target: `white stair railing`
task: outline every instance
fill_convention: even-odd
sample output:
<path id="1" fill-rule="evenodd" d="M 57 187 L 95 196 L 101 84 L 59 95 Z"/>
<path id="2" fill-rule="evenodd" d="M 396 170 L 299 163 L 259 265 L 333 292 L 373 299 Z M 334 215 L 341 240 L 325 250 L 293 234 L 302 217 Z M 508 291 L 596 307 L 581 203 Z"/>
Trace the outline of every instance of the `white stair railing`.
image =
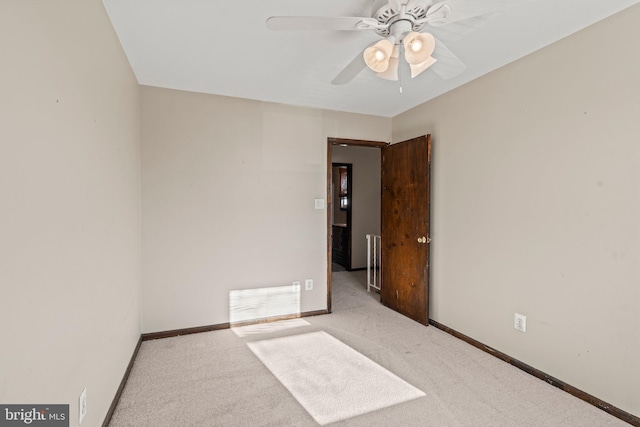
<path id="1" fill-rule="evenodd" d="M 367 242 L 367 291 L 369 292 L 372 287 L 380 292 L 381 288 L 381 266 L 380 262 L 381 250 L 381 236 L 378 235 L 366 234 Z"/>

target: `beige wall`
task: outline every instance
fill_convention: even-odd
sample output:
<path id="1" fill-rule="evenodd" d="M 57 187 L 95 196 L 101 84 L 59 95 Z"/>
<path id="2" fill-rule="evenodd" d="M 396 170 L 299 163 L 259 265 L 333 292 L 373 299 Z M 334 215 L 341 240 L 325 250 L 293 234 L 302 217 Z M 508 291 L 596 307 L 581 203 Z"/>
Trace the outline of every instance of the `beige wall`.
<path id="1" fill-rule="evenodd" d="M 433 134 L 432 313 L 433 318 L 636 415 L 640 415 L 640 266 L 640 177 L 640 125 L 640 61 L 635 53 L 640 9 L 639 5 L 398 117 L 388 119 L 144 87 L 141 107 L 138 87 L 99 0 L 5 0 L 0 18 L 0 49 L 4 58 L 0 73 L 0 243 L 2 306 L 0 313 L 0 403 L 71 403 L 71 425 L 77 425 L 77 399 L 84 386 L 88 391 L 88 414 L 83 425 L 101 424 L 140 334 L 140 275 L 143 264 L 142 308 L 145 333 L 228 322 L 230 290 L 287 284 L 313 277 L 316 288 L 302 293 L 302 311 L 326 309 L 326 211 L 313 209 L 313 199 L 326 197 L 326 137 L 389 140 L 399 141 L 427 133 Z M 512 328 L 513 312 L 528 315 L 528 332 L 523 335 Z"/>
<path id="2" fill-rule="evenodd" d="M 314 279 L 314 290 L 302 292 L 300 309 L 304 312 L 326 309 L 326 238 L 327 210 L 314 210 L 314 198 L 326 199 L 327 137 L 388 140 L 391 134 L 391 119 L 327 111 L 148 87 L 142 87 L 142 196 L 143 230 L 143 326 L 145 333 L 229 322 L 229 293 L 233 290 L 289 285 L 294 280 Z"/>
<path id="3" fill-rule="evenodd" d="M 352 268 L 365 268 L 367 263 L 366 257 L 367 249 L 366 234 L 380 234 L 380 226 L 381 168 L 380 160 L 382 151 L 378 148 L 349 146 L 345 147 L 335 146 L 332 149 L 332 158 L 334 162 L 350 163 L 353 165 L 352 190 L 353 197 L 352 206 Z"/>
<path id="4" fill-rule="evenodd" d="M 0 402 L 22 404 L 69 403 L 71 426 L 78 424 L 77 400 L 83 388 L 87 387 L 88 411 L 83 426 L 101 425 L 140 335 L 140 258 L 139 89 L 100 0 L 37 1 L 33 0 L 3 0 L 0 15 L 0 51 L 3 55 L 0 70 L 0 221 L 0 339 Z"/>
<path id="5" fill-rule="evenodd" d="M 427 133 L 433 134 L 432 265 L 432 318 L 638 416 L 640 415 L 640 179 L 640 60 L 637 43 L 640 38 L 640 6 L 636 6 L 393 119 L 393 141 L 399 141 Z M 528 316 L 526 334 L 513 329 L 514 311 Z"/>

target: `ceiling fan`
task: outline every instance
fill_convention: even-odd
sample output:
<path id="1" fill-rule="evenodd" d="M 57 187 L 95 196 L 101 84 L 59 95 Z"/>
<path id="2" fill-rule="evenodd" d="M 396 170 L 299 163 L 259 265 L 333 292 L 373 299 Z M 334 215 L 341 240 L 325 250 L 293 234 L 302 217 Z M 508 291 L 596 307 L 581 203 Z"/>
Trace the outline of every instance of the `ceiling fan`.
<path id="1" fill-rule="evenodd" d="M 439 40 L 429 32 L 421 32 L 426 26 L 439 27 L 480 16 L 487 11 L 466 9 L 465 0 L 447 0 L 436 3 L 430 0 L 388 0 L 387 4 L 381 7 L 370 17 L 277 16 L 272 16 L 265 21 L 269 29 L 277 31 L 306 30 L 374 30 L 382 39 L 366 47 L 332 80 L 331 84 L 338 85 L 348 83 L 367 67 L 373 71 L 378 77 L 389 80 L 398 80 L 398 72 L 401 51 L 404 51 L 404 59 L 409 64 L 412 79 L 433 66 L 432 70 L 442 78 L 451 78 L 461 73 L 465 68 L 464 63 L 458 58 Z"/>

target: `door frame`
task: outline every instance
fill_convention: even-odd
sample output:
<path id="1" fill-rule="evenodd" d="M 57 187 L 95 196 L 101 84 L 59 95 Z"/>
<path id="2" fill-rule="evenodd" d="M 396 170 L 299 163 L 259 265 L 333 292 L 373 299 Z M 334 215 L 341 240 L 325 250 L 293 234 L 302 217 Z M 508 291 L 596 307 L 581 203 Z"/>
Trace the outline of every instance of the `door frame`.
<path id="1" fill-rule="evenodd" d="M 327 140 L 327 187 L 326 191 L 327 233 L 327 309 L 328 313 L 332 312 L 331 272 L 332 252 L 332 232 L 331 213 L 333 208 L 332 181 L 332 148 L 334 145 L 345 146 L 381 148 L 390 145 L 390 142 L 373 141 L 369 140 L 347 139 L 342 138 L 328 137 Z"/>

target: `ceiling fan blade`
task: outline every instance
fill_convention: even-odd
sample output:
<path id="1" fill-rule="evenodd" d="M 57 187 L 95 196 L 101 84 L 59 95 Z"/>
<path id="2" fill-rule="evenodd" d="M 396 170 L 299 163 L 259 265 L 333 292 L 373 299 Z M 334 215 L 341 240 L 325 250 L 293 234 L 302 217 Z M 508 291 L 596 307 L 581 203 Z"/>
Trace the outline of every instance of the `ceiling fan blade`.
<path id="1" fill-rule="evenodd" d="M 444 79 L 450 79 L 460 74 L 465 70 L 466 66 L 463 62 L 444 45 L 441 41 L 436 38 L 436 43 L 433 55 L 437 60 L 430 68 L 432 70 L 439 76 Z"/>
<path id="2" fill-rule="evenodd" d="M 331 85 L 342 85 L 347 83 L 354 79 L 360 72 L 366 68 L 366 64 L 363 57 L 364 49 L 358 53 L 352 61 L 331 81 Z"/>
<path id="3" fill-rule="evenodd" d="M 427 15 L 430 10 L 438 8 L 448 8 L 450 11 L 449 15 L 444 19 L 436 20 L 433 22 L 429 22 L 430 25 L 437 26 L 445 25 L 449 24 L 494 12 L 487 7 L 486 3 L 482 2 L 471 2 L 463 0 L 448 0 L 432 5 L 427 12 Z"/>
<path id="4" fill-rule="evenodd" d="M 471 18 L 441 26 L 435 26 L 430 29 L 430 32 L 436 37 L 447 40 L 447 42 L 452 42 L 459 39 L 483 26 L 486 23 L 497 14 L 490 14 L 488 15 L 484 15 Z"/>
<path id="5" fill-rule="evenodd" d="M 358 17 L 331 17 L 309 16 L 274 16 L 266 19 L 266 25 L 270 30 L 279 31 L 325 30 L 357 30 L 378 28 L 379 24 L 378 21 L 372 18 Z"/>
<path id="6" fill-rule="evenodd" d="M 446 0 L 435 4 L 428 8 L 426 17 L 421 20 L 428 23 L 433 26 L 439 26 L 446 25 L 461 21 L 484 16 L 500 13 L 519 5 L 531 2 L 535 0 L 485 0 L 481 1 L 469 0 Z M 429 11 L 434 11 L 447 6 L 450 10 L 449 16 L 444 19 L 435 19 L 431 23 L 429 19 Z"/>
<path id="7" fill-rule="evenodd" d="M 439 26 L 443 25 L 447 23 L 451 16 L 451 7 L 444 2 L 440 2 L 431 6 L 428 8 L 424 18 L 419 19 L 415 21 L 415 24 L 428 24 L 432 26 Z"/>

